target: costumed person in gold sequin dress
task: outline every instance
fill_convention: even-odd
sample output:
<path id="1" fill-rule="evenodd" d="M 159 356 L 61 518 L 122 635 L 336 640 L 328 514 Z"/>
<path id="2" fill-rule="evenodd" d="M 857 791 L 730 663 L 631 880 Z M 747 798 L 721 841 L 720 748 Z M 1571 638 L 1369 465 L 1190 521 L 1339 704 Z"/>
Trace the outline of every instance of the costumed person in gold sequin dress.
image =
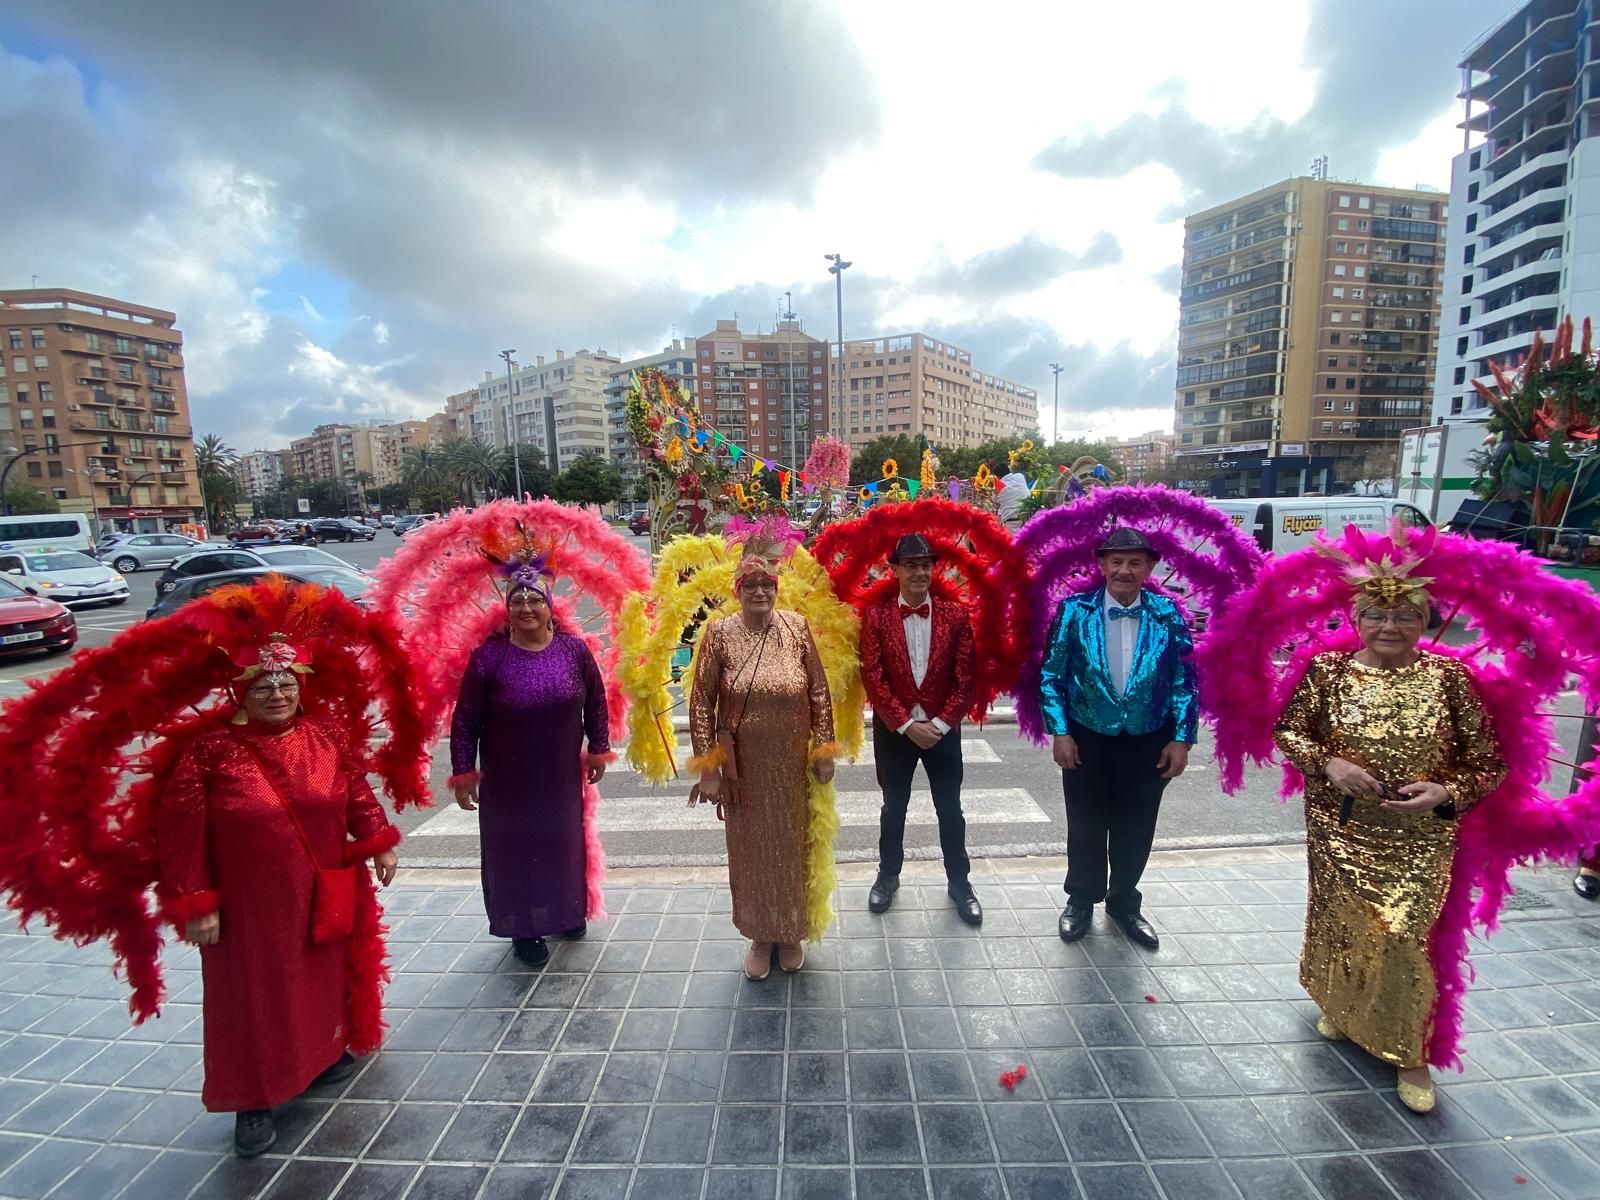
<path id="1" fill-rule="evenodd" d="M 804 962 L 803 942 L 807 934 L 808 764 L 821 784 L 832 780 L 836 752 L 829 688 L 811 632 L 803 616 L 774 609 L 780 573 L 775 559 L 747 551 L 736 570 L 734 586 L 742 611 L 708 624 L 698 654 L 689 705 L 694 756 L 687 765 L 701 777 L 689 800 L 714 802 L 725 821 L 734 925 L 752 941 L 743 966 L 748 978 L 766 979 L 775 947 L 784 971 L 798 971 Z"/>
<path id="2" fill-rule="evenodd" d="M 1283 754 L 1304 776 L 1309 888 L 1300 981 L 1322 1012 L 1316 1030 L 1331 1041 L 1347 1038 L 1398 1069 L 1399 1098 L 1413 1111 L 1428 1112 L 1435 1103 L 1426 1050 L 1438 991 L 1428 945 L 1449 889 L 1457 836 L 1456 818 L 1498 785 L 1505 771 L 1498 746 L 1468 672 L 1457 660 L 1417 649 L 1431 607 L 1425 581 L 1384 563 L 1367 565 L 1357 584 L 1354 612 L 1361 650 L 1317 654 L 1276 725 L 1275 738 Z"/>

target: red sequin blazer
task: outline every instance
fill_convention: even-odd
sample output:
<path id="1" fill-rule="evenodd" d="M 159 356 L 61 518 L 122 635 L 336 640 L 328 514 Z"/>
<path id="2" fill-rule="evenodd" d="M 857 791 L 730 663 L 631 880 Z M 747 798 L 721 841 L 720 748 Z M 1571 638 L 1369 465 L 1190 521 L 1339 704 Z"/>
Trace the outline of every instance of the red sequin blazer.
<path id="1" fill-rule="evenodd" d="M 910 708 L 920 704 L 929 721 L 937 717 L 953 728 L 963 719 L 974 698 L 974 642 L 968 614 L 959 603 L 932 597 L 929 663 L 920 688 L 915 684 L 897 594 L 887 603 L 874 605 L 862 613 L 859 648 L 862 682 L 875 715 L 896 731 L 910 719 Z"/>

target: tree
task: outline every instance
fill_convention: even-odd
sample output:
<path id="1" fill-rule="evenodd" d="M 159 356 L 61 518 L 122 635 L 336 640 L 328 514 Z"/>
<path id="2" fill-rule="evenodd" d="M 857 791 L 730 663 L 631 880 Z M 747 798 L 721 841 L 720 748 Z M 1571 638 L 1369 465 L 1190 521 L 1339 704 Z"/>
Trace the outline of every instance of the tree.
<path id="1" fill-rule="evenodd" d="M 551 491 L 557 499 L 567 502 L 603 505 L 615 502 L 622 494 L 621 474 L 595 451 L 585 451 L 578 456 L 567 469 L 557 476 Z"/>
<path id="2" fill-rule="evenodd" d="M 438 484 L 427 484 L 412 492 L 412 502 L 419 512 L 429 513 L 433 512 L 446 513 L 456 504 L 458 497 L 454 489 L 448 485 Z"/>
<path id="3" fill-rule="evenodd" d="M 239 459 L 238 452 L 226 444 L 218 434 L 206 434 L 194 443 L 196 470 L 200 487 L 204 495 L 207 524 L 219 528 L 225 526 L 239 497 L 238 481 L 234 471 Z"/>
<path id="4" fill-rule="evenodd" d="M 486 499 L 498 479 L 498 461 L 495 449 L 473 438 L 452 438 L 439 449 L 451 483 L 460 490 L 466 503 L 472 504 L 481 496 Z"/>
<path id="5" fill-rule="evenodd" d="M 357 489 L 359 505 L 364 514 L 367 508 L 367 489 L 377 481 L 372 474 L 362 469 L 354 473 L 350 481 Z"/>
<path id="6" fill-rule="evenodd" d="M 1397 469 L 1398 445 L 1395 441 L 1363 447 L 1350 457 L 1341 457 L 1336 464 L 1335 475 L 1339 481 L 1353 484 L 1356 493 L 1366 495 L 1388 494 L 1394 481 Z"/>
<path id="7" fill-rule="evenodd" d="M 401 465 L 401 478 L 406 487 L 414 492 L 423 488 L 450 487 L 450 477 L 448 467 L 441 452 L 427 447 L 408 447 L 402 452 Z"/>
<path id="8" fill-rule="evenodd" d="M 877 437 L 863 447 L 852 457 L 850 483 L 861 484 L 881 478 L 884 460 L 895 459 L 900 476 L 916 479 L 920 468 L 921 448 L 914 439 L 904 434 Z"/>
<path id="9" fill-rule="evenodd" d="M 410 490 L 402 483 L 393 483 L 374 488 L 366 495 L 369 502 L 378 506 L 381 511 L 391 512 L 406 508 L 410 498 Z"/>
<path id="10" fill-rule="evenodd" d="M 536 446 L 523 444 L 516 448 L 521 464 L 522 487 L 524 492 L 538 498 L 550 495 L 553 478 L 545 463 L 543 452 Z M 502 495 L 516 497 L 516 473 L 512 447 L 505 447 L 496 452 L 497 458 L 496 486 Z"/>
<path id="11" fill-rule="evenodd" d="M 60 512 L 59 503 L 52 497 L 25 479 L 13 479 L 7 483 L 4 498 L 5 506 L 11 515 L 27 515 Z"/>

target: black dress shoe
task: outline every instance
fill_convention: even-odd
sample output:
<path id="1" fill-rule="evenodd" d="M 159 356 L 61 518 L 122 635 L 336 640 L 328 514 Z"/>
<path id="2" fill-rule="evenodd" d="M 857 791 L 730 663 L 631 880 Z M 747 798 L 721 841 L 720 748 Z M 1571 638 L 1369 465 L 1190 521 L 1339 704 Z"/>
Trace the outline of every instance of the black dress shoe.
<path id="1" fill-rule="evenodd" d="M 360 1062 L 347 1051 L 342 1053 L 337 1061 L 318 1075 L 313 1081 L 312 1086 L 316 1087 L 336 1085 L 345 1082 L 354 1074 Z"/>
<path id="2" fill-rule="evenodd" d="M 1151 924 L 1139 914 L 1127 916 L 1113 916 L 1113 920 L 1121 927 L 1130 940 L 1149 949 L 1159 948 L 1159 937 Z"/>
<path id="3" fill-rule="evenodd" d="M 1059 937 L 1065 942 L 1075 942 L 1086 935 L 1091 925 L 1092 908 L 1076 907 L 1070 904 L 1063 909 L 1058 922 Z"/>
<path id="4" fill-rule="evenodd" d="M 550 951 L 544 938 L 513 938 L 513 947 L 516 957 L 526 965 L 537 967 L 543 965 L 549 960 Z"/>
<path id="5" fill-rule="evenodd" d="M 983 919 L 982 907 L 968 883 L 948 885 L 948 894 L 953 901 L 957 913 L 961 920 L 971 926 L 981 926 Z"/>
<path id="6" fill-rule="evenodd" d="M 1577 894 L 1587 900 L 1593 900 L 1600 895 L 1600 877 L 1579 873 L 1573 878 L 1573 887 Z"/>
<path id="7" fill-rule="evenodd" d="M 567 940 L 582 940 L 586 935 L 587 929 L 586 922 L 580 922 L 578 925 L 563 932 L 562 937 Z"/>
<path id="8" fill-rule="evenodd" d="M 892 904 L 894 896 L 899 887 L 899 879 L 897 875 L 890 876 L 880 872 L 875 880 L 869 893 L 869 911 L 878 914 L 886 912 Z"/>
<path id="9" fill-rule="evenodd" d="M 275 1143 L 276 1133 L 270 1110 L 269 1109 L 241 1111 L 236 1114 L 234 1141 L 236 1154 L 242 1158 L 253 1158 L 263 1153 Z"/>

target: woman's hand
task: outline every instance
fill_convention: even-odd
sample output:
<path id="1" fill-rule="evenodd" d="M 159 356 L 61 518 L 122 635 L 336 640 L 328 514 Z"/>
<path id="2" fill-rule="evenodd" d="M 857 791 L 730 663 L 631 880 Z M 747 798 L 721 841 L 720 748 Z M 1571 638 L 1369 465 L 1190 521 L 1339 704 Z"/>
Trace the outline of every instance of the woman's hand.
<path id="1" fill-rule="evenodd" d="M 587 767 L 586 776 L 588 784 L 595 785 L 601 780 L 606 772 L 606 763 L 603 759 L 596 757 L 590 757 L 587 761 Z"/>
<path id="2" fill-rule="evenodd" d="M 720 770 L 714 768 L 702 772 L 697 789 L 691 792 L 688 803 L 691 808 L 698 802 L 715 803 L 720 797 L 722 786 L 722 776 Z"/>
<path id="3" fill-rule="evenodd" d="M 456 801 L 459 807 L 468 811 L 474 811 L 477 807 L 476 803 L 478 796 L 478 782 L 476 778 L 456 783 L 453 789 Z"/>
<path id="4" fill-rule="evenodd" d="M 833 780 L 835 772 L 835 761 L 831 758 L 818 758 L 813 765 L 813 772 L 818 782 L 822 784 L 828 784 Z"/>
<path id="5" fill-rule="evenodd" d="M 381 887 L 388 887 L 395 875 L 398 865 L 398 857 L 392 849 L 375 856 L 372 861 Z"/>
<path id="6" fill-rule="evenodd" d="M 1364 769 L 1340 757 L 1331 757 L 1324 769 L 1324 774 L 1336 790 L 1345 795 L 1354 796 L 1361 795 L 1380 798 L 1384 792 L 1382 784 Z"/>
<path id="7" fill-rule="evenodd" d="M 1424 781 L 1406 785 L 1396 790 L 1403 799 L 1389 799 L 1382 802 L 1381 807 L 1395 811 L 1416 812 L 1426 812 L 1431 811 L 1451 801 L 1451 796 L 1445 787 L 1437 783 Z"/>
<path id="8" fill-rule="evenodd" d="M 183 939 L 195 945 L 216 945 L 220 938 L 220 915 L 216 912 L 186 921 Z"/>

